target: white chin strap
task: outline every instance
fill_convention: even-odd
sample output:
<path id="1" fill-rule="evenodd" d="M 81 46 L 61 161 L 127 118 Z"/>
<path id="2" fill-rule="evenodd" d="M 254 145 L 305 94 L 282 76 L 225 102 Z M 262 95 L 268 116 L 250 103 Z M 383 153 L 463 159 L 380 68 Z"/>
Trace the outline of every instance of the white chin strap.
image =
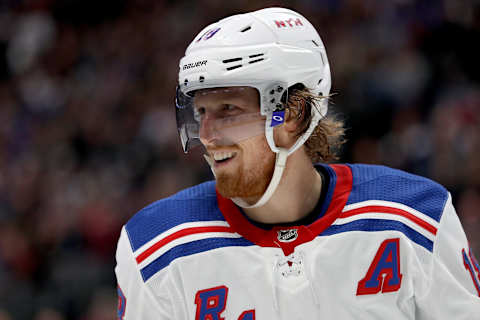
<path id="1" fill-rule="evenodd" d="M 289 154 L 289 150 L 282 148 L 278 148 L 278 152 L 276 154 L 276 158 L 274 172 L 271 180 L 266 190 L 262 196 L 257 202 L 252 205 L 250 205 L 241 198 L 232 198 L 232 201 L 237 205 L 243 208 L 253 208 L 263 206 L 271 198 L 279 184 L 285 167 L 287 158 Z"/>

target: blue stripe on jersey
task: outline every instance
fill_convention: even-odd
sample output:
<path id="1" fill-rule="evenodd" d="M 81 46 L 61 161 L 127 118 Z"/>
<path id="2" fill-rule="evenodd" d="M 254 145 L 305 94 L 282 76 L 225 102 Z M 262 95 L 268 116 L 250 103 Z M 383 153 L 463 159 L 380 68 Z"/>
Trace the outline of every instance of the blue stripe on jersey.
<path id="1" fill-rule="evenodd" d="M 135 251 L 143 245 L 154 238 L 158 235 L 180 224 L 188 222 L 211 221 L 215 220 L 220 221 L 226 221 L 218 208 L 214 181 L 210 181 L 184 190 L 168 198 L 157 201 L 146 207 L 133 216 L 126 225 L 126 230 L 128 234 L 133 251 Z"/>
<path id="2" fill-rule="evenodd" d="M 326 229 L 320 236 L 324 236 L 353 231 L 363 231 L 367 232 L 386 231 L 394 230 L 402 233 L 411 240 L 421 246 L 432 252 L 433 250 L 433 242 L 418 232 L 406 225 L 398 221 L 378 219 L 363 219 L 340 225 L 333 225 Z"/>
<path id="3" fill-rule="evenodd" d="M 326 196 L 324 201 L 321 206 L 320 213 L 317 219 L 323 216 L 327 210 L 330 204 L 336 186 L 337 178 L 335 171 L 330 166 L 322 164 L 317 165 L 323 167 L 328 174 L 329 176 L 329 184 Z"/>
<path id="4" fill-rule="evenodd" d="M 401 203 L 427 215 L 439 222 L 448 196 L 447 190 L 440 185 L 426 178 L 407 173 L 402 171 L 382 166 L 370 165 L 349 165 L 352 170 L 353 178 L 352 192 L 348 200 L 347 205 L 368 200 L 381 200 Z"/>
<path id="5" fill-rule="evenodd" d="M 187 256 L 206 251 L 224 247 L 235 246 L 250 246 L 255 244 L 243 238 L 209 238 L 190 242 L 176 246 L 169 250 L 146 266 L 140 270 L 144 281 L 146 281 L 155 274 L 170 264 L 174 260 L 181 257 Z"/>

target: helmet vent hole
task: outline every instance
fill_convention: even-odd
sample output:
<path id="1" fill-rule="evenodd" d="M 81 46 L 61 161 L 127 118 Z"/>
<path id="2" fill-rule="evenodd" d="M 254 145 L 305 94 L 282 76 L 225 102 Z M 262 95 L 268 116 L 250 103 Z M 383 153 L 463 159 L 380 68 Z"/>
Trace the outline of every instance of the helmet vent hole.
<path id="1" fill-rule="evenodd" d="M 227 67 L 226 70 L 228 71 L 236 69 L 242 67 L 242 65 L 234 65 L 236 66 Z"/>
<path id="2" fill-rule="evenodd" d="M 221 62 L 225 63 L 229 63 L 239 61 L 243 60 L 242 59 L 241 57 L 236 57 L 238 58 L 233 58 L 224 60 Z"/>
<path id="3" fill-rule="evenodd" d="M 318 85 L 322 82 L 323 78 L 319 79 L 319 80 L 317 84 Z"/>
<path id="4" fill-rule="evenodd" d="M 258 62 L 265 60 L 264 55 L 264 53 L 261 53 L 257 54 L 249 55 L 249 58 L 255 60 L 251 60 L 249 61 L 249 65 L 250 64 Z M 254 59 L 255 58 L 259 58 L 258 59 Z"/>
<path id="5" fill-rule="evenodd" d="M 240 30 L 241 33 L 242 31 L 242 33 L 247 31 L 251 29 L 251 26 L 249 25 Z"/>
<path id="6" fill-rule="evenodd" d="M 319 47 L 319 46 L 316 41 L 312 40 L 311 40 L 313 44 L 317 47 Z"/>
<path id="7" fill-rule="evenodd" d="M 264 58 L 259 58 L 261 59 L 257 59 L 255 60 L 249 61 L 249 65 L 250 64 L 258 62 L 265 60 Z"/>
<path id="8" fill-rule="evenodd" d="M 205 79 L 205 77 L 204 76 L 200 76 L 199 78 L 199 82 L 203 83 Z"/>

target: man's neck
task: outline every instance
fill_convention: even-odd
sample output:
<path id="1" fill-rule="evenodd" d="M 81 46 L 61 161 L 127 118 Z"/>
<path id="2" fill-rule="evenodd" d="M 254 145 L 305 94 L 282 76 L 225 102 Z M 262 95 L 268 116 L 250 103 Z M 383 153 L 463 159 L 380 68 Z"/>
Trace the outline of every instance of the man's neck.
<path id="1" fill-rule="evenodd" d="M 322 180 L 320 175 L 314 167 L 303 149 L 299 149 L 288 157 L 285 169 L 281 181 L 271 199 L 263 206 L 256 208 L 245 208 L 244 211 L 249 218 L 257 222 L 270 224 L 281 223 L 288 223 L 300 220 L 308 215 L 315 207 L 319 200 L 322 188 Z"/>

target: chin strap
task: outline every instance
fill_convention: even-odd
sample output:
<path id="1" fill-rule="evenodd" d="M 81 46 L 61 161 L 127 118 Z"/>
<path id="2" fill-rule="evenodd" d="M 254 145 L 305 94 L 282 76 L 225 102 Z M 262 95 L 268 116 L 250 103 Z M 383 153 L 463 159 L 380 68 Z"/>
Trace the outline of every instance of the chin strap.
<path id="1" fill-rule="evenodd" d="M 203 156 L 204 158 L 208 164 L 215 178 L 216 178 L 215 172 L 213 168 L 214 164 L 213 160 L 208 156 L 204 154 Z"/>
<path id="2" fill-rule="evenodd" d="M 278 148 L 278 153 L 277 151 L 274 172 L 271 180 L 265 192 L 259 200 L 254 204 L 250 205 L 241 198 L 232 198 L 232 201 L 237 205 L 243 208 L 253 208 L 263 206 L 271 198 L 280 182 L 286 163 L 287 158 L 289 153 L 289 150 L 282 148 Z"/>

